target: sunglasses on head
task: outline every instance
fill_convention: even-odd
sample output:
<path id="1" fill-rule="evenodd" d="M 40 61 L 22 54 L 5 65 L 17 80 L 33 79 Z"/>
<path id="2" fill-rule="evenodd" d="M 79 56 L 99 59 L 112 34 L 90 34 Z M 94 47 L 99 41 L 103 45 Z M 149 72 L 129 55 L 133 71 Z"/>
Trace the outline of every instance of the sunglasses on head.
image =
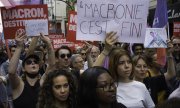
<path id="1" fill-rule="evenodd" d="M 70 58 L 71 56 L 71 54 L 61 54 L 60 57 L 62 58 L 66 58 L 64 57 Z"/>
<path id="2" fill-rule="evenodd" d="M 28 65 L 32 64 L 34 62 L 36 64 L 40 63 L 36 60 L 27 60 L 26 63 Z"/>

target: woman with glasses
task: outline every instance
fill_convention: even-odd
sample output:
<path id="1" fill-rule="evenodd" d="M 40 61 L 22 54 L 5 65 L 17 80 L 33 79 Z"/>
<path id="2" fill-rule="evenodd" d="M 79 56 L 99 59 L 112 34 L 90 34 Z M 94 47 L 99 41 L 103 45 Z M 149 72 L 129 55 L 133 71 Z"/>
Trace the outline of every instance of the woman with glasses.
<path id="1" fill-rule="evenodd" d="M 136 81 L 132 80 L 134 69 L 133 71 L 133 66 L 130 54 L 125 50 L 120 48 L 112 48 L 114 44 L 117 40 L 116 32 L 110 32 L 109 34 L 108 32 L 105 41 L 105 47 L 104 49 L 96 61 L 95 65 L 103 66 L 102 65 L 105 58 L 105 57 L 109 55 L 109 70 L 111 74 L 117 85 L 117 90 L 116 94 L 117 102 L 120 103 L 124 104 L 126 107 L 131 108 L 154 108 L 155 105 L 154 104 L 152 100 L 148 91 L 143 83 Z"/>
<path id="2" fill-rule="evenodd" d="M 77 103 L 76 88 L 75 83 L 71 74 L 68 72 L 64 70 L 54 70 L 54 71 L 49 73 L 46 78 L 43 84 L 43 85 L 40 90 L 38 102 L 37 108 L 77 108 Z"/>
<path id="3" fill-rule="evenodd" d="M 22 49 L 23 51 L 24 45 L 24 40 L 26 39 L 26 35 L 25 32 L 19 31 L 17 31 L 15 37 L 17 47 L 10 61 L 9 66 L 8 73 L 9 71 L 9 80 L 12 87 L 12 95 L 14 106 L 14 108 L 36 108 L 37 101 L 39 89 L 40 87 L 40 79 L 39 70 L 40 64 L 39 66 L 40 58 L 36 55 L 32 54 L 28 56 L 23 60 L 22 67 L 23 67 L 22 70 L 24 73 L 25 74 L 21 77 L 20 78 L 16 72 L 17 66 L 20 56 Z M 47 58 L 51 58 L 53 56 L 54 56 L 53 50 L 50 39 L 47 37 L 40 34 L 40 38 L 47 44 L 48 48 L 48 53 L 49 57 Z M 49 66 L 53 65 L 54 64 L 53 60 L 49 61 Z"/>
<path id="4" fill-rule="evenodd" d="M 90 68 L 89 68 L 81 75 L 80 84 L 79 97 L 80 95 L 80 108 L 126 108 L 125 106 L 120 103 L 117 103 L 116 98 L 116 86 L 113 79 L 112 78 L 108 70 L 102 67 L 92 67 Z"/>

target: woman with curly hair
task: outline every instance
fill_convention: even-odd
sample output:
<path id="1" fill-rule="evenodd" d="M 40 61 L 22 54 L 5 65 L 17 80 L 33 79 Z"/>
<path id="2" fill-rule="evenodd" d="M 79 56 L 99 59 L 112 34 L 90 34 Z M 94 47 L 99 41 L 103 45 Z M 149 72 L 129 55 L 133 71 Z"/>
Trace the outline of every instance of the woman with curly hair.
<path id="1" fill-rule="evenodd" d="M 54 70 L 54 71 L 49 73 L 44 81 L 44 82 L 40 90 L 39 98 L 38 101 L 37 108 L 77 108 L 77 104 L 76 89 L 77 91 L 76 87 L 72 74 L 64 70 Z"/>
<path id="2" fill-rule="evenodd" d="M 80 90 L 79 94 L 80 98 L 80 108 L 126 108 L 123 104 L 119 103 L 117 103 L 116 98 L 116 87 L 114 81 L 111 76 L 108 70 L 102 67 L 96 66 L 94 67 L 89 68 L 81 75 L 80 82 Z"/>

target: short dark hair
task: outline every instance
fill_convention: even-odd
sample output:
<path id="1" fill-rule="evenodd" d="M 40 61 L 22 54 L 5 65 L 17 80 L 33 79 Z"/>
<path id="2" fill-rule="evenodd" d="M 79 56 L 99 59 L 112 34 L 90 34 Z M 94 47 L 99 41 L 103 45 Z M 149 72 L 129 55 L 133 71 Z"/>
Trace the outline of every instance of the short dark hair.
<path id="1" fill-rule="evenodd" d="M 137 46 L 141 46 L 142 48 L 143 49 L 144 49 L 144 45 L 142 44 L 138 44 L 136 43 L 132 45 L 132 50 L 134 54 L 135 52 L 135 47 Z"/>
<path id="2" fill-rule="evenodd" d="M 55 51 L 55 57 L 58 58 L 59 58 L 59 50 L 63 49 L 67 49 L 70 53 L 71 56 L 72 54 L 72 53 L 71 49 L 67 46 L 64 45 L 62 46 Z"/>

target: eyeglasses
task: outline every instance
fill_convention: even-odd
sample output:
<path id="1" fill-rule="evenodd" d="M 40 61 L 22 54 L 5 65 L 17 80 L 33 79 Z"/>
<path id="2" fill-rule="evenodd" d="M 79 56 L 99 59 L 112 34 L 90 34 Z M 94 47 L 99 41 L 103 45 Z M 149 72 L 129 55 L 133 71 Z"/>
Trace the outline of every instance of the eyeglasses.
<path id="1" fill-rule="evenodd" d="M 86 53 L 81 53 L 81 55 L 86 55 Z"/>
<path id="2" fill-rule="evenodd" d="M 34 62 L 36 64 L 40 63 L 36 60 L 27 60 L 25 63 L 28 65 L 32 64 Z"/>
<path id="3" fill-rule="evenodd" d="M 175 43 L 172 45 L 176 46 L 180 46 L 180 43 Z"/>
<path id="4" fill-rule="evenodd" d="M 71 56 L 71 54 L 61 54 L 60 57 L 62 58 L 66 58 L 64 57 L 70 58 Z"/>
<path id="5" fill-rule="evenodd" d="M 114 83 L 103 85 L 98 86 L 95 88 L 99 88 L 106 92 L 112 90 L 110 89 L 115 89 L 116 87 L 115 83 L 113 82 Z"/>

